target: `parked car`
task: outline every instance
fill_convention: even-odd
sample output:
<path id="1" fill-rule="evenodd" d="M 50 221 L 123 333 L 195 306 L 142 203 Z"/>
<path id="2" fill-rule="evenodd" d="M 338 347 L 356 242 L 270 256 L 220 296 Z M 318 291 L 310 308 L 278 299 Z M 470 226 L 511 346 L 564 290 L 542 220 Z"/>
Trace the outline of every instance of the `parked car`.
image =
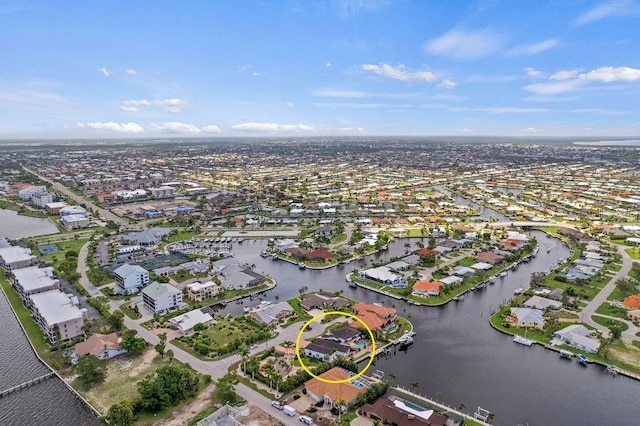
<path id="1" fill-rule="evenodd" d="M 282 410 L 284 409 L 284 405 L 278 401 L 272 401 L 271 405 L 276 408 L 280 410 Z"/>

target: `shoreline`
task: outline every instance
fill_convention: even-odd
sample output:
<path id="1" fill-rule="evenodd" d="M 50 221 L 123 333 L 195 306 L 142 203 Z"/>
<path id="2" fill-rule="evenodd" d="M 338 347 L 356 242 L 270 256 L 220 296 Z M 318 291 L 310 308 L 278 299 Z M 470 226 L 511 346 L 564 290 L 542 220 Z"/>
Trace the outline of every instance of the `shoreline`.
<path id="1" fill-rule="evenodd" d="M 7 301 L 15 318 L 17 321 L 33 352 L 40 362 L 50 370 L 64 385 L 72 394 L 75 397 L 85 404 L 85 405 L 97 419 L 102 419 L 102 416 L 98 410 L 94 407 L 81 395 L 54 369 L 46 362 L 42 358 L 37 351 L 17 314 L 10 300 L 7 296 L 3 288 L 0 285 L 0 290 Z"/>

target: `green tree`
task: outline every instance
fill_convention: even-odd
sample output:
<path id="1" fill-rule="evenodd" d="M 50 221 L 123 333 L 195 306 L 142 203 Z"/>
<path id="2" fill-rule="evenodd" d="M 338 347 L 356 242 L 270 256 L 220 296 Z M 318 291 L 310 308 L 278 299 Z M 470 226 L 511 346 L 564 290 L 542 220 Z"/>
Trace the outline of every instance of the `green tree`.
<path id="1" fill-rule="evenodd" d="M 411 391 L 415 391 L 419 386 L 419 382 L 415 381 L 414 381 L 410 383 Z"/>
<path id="2" fill-rule="evenodd" d="M 151 412 L 157 412 L 175 405 L 193 396 L 197 393 L 199 378 L 193 370 L 186 366 L 173 363 L 162 367 L 138 383 L 138 391 L 140 395 L 140 405 L 142 409 Z"/>
<path id="3" fill-rule="evenodd" d="M 76 368 L 76 370 L 82 382 L 88 385 L 96 383 L 102 382 L 106 376 L 107 369 L 106 362 L 93 355 L 87 355 L 79 358 Z"/>
<path id="4" fill-rule="evenodd" d="M 147 345 L 146 341 L 142 338 L 137 337 L 137 330 L 128 330 L 123 333 L 121 340 L 121 347 L 129 353 L 133 355 L 137 355 L 143 352 Z"/>
<path id="5" fill-rule="evenodd" d="M 155 349 L 158 354 L 162 358 L 164 357 L 166 348 L 167 333 L 166 332 L 158 335 L 160 341 L 159 343 L 155 345 Z"/>
<path id="6" fill-rule="evenodd" d="M 124 314 L 121 310 L 116 310 L 110 315 L 106 319 L 107 324 L 108 324 L 112 331 L 116 332 L 122 330 L 124 323 Z"/>
<path id="7" fill-rule="evenodd" d="M 119 403 L 114 404 L 110 407 L 108 411 L 107 418 L 110 424 L 117 426 L 126 426 L 133 425 L 134 421 L 134 413 L 133 408 L 131 402 L 127 400 L 124 400 Z"/>

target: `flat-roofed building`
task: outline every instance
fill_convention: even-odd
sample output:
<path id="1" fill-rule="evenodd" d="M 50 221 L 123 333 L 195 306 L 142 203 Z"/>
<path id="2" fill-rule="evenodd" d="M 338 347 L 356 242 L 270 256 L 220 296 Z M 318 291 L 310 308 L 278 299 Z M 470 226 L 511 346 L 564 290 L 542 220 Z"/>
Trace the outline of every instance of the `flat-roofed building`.
<path id="1" fill-rule="evenodd" d="M 12 272 L 13 277 L 11 279 L 17 292 L 26 300 L 28 300 L 28 296 L 60 288 L 60 284 L 59 280 L 53 278 L 53 268 L 49 267 L 45 268 L 41 268 L 36 266 L 32 266 L 24 268 L 18 269 Z"/>
<path id="2" fill-rule="evenodd" d="M 41 186 L 31 186 L 27 188 L 18 191 L 18 195 L 21 200 L 25 201 L 29 201 L 34 194 L 47 191 L 46 186 L 45 186 L 39 185 Z"/>
<path id="3" fill-rule="evenodd" d="M 169 284 L 154 282 L 143 289 L 142 292 L 144 305 L 155 313 L 162 313 L 179 307 L 182 303 L 182 292 L 176 288 Z"/>
<path id="4" fill-rule="evenodd" d="M 84 322 L 83 311 L 78 308 L 72 301 L 72 295 L 66 295 L 57 289 L 29 296 L 31 308 L 36 321 L 44 331 L 45 335 L 50 342 L 54 344 L 60 341 L 64 341 L 85 335 L 82 329 Z"/>
<path id="5" fill-rule="evenodd" d="M 221 290 L 221 286 L 216 283 L 212 281 L 209 281 L 204 283 L 196 282 L 187 285 L 187 298 L 192 301 L 201 301 L 215 297 Z"/>
<path id="6" fill-rule="evenodd" d="M 40 192 L 33 194 L 30 200 L 33 205 L 40 208 L 45 208 L 46 204 L 51 203 L 53 202 L 54 198 L 53 194 L 46 192 Z"/>
<path id="7" fill-rule="evenodd" d="M 69 215 L 61 216 L 60 222 L 65 228 L 70 229 L 76 229 L 83 228 L 88 226 L 90 221 L 86 216 L 78 214 Z"/>
<path id="8" fill-rule="evenodd" d="M 125 264 L 114 270 L 115 281 L 120 288 L 131 293 L 137 293 L 140 289 L 149 284 L 150 280 L 149 276 L 149 272 L 145 269 L 138 265 Z"/>
<path id="9" fill-rule="evenodd" d="M 154 198 L 170 198 L 175 196 L 175 188 L 174 188 L 170 186 L 160 186 L 162 187 L 148 188 L 148 190 Z"/>
<path id="10" fill-rule="evenodd" d="M 48 214 L 54 215 L 59 214 L 61 209 L 68 206 L 68 204 L 64 202 L 50 202 L 45 205 L 45 208 Z"/>
<path id="11" fill-rule="evenodd" d="M 0 248 L 0 265 L 6 272 L 10 272 L 14 270 L 31 266 L 36 263 L 36 257 L 32 254 L 30 249 L 17 246 L 12 246 L 8 247 Z"/>

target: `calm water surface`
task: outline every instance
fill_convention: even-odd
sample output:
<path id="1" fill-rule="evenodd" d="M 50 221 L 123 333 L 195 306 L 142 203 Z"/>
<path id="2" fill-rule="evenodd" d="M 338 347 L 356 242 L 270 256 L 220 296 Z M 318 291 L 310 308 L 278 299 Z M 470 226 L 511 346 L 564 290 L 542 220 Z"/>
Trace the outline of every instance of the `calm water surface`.
<path id="1" fill-rule="evenodd" d="M 41 218 L 19 215 L 16 211 L 5 209 L 0 209 L 0 237 L 5 237 L 11 239 L 18 239 L 43 235 L 60 233 L 58 229 L 48 218 Z"/>

